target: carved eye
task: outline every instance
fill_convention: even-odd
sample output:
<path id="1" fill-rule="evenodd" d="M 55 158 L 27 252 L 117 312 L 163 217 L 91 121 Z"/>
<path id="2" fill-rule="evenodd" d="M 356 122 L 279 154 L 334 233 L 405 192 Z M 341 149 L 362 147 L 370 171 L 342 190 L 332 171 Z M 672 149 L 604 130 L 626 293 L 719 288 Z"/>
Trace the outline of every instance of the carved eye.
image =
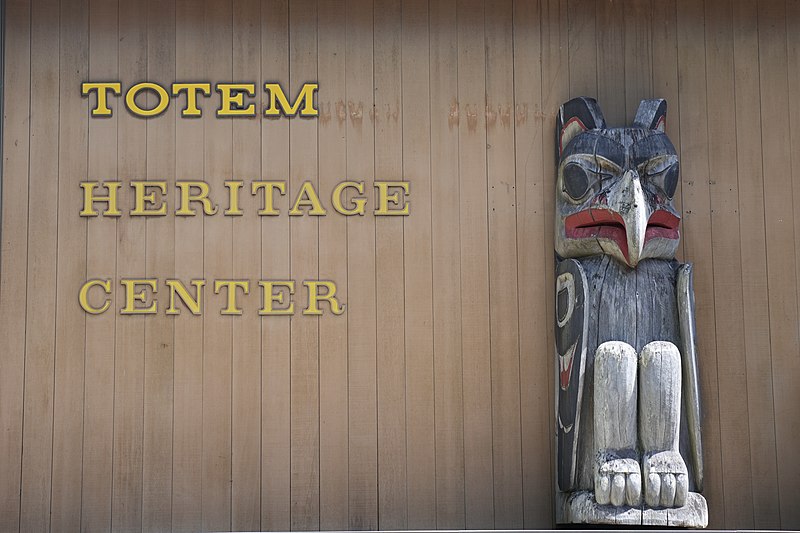
<path id="1" fill-rule="evenodd" d="M 577 163 L 568 163 L 563 170 L 563 183 L 565 192 L 574 200 L 578 200 L 585 196 L 588 191 L 590 182 L 587 174 L 587 170 Z"/>
<path id="2" fill-rule="evenodd" d="M 647 171 L 648 180 L 650 181 L 662 190 L 671 201 L 675 193 L 678 181 L 679 173 L 679 165 L 677 161 L 666 166 L 661 166 Z"/>

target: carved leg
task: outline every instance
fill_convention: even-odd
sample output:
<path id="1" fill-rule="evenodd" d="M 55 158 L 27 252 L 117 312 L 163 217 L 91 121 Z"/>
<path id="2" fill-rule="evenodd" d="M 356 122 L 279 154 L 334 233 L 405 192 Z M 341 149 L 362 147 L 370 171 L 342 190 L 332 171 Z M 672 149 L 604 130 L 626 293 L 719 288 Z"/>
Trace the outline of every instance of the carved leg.
<path id="1" fill-rule="evenodd" d="M 641 496 L 641 471 L 636 452 L 637 436 L 637 355 L 634 348 L 623 342 L 612 341 L 601 344 L 596 351 L 594 374 L 594 435 L 596 455 L 595 498 L 598 504 L 626 505 L 637 506 Z"/>
<path id="2" fill-rule="evenodd" d="M 639 430 L 643 451 L 643 471 L 645 486 L 645 501 L 649 507 L 680 507 L 685 505 L 688 491 L 688 479 L 686 467 L 678 448 L 681 401 L 681 363 L 680 354 L 676 346 L 669 342 L 656 341 L 649 344 L 642 349 L 639 371 L 639 383 L 641 395 Z"/>

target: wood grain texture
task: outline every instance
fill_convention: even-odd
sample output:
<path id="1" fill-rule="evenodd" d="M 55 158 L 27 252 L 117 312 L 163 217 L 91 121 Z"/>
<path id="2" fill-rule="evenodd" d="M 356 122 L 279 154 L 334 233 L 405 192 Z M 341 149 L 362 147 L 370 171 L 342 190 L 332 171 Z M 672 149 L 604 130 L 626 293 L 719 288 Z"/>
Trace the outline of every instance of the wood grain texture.
<path id="1" fill-rule="evenodd" d="M 21 332 L 25 340 L 25 390 L 29 400 L 24 403 L 22 435 L 22 483 L 20 513 L 21 529 L 47 529 L 50 506 L 53 430 L 53 383 L 55 328 L 55 310 L 51 303 L 52 295 L 56 288 L 57 230 L 58 197 L 50 194 L 39 212 L 34 198 L 28 198 L 28 241 L 41 244 L 27 248 L 27 304 L 25 308 L 25 324 Z M 32 62 L 30 78 L 31 90 L 37 97 L 31 99 L 30 134 L 30 160 L 27 179 L 28 190 L 45 189 L 58 179 L 58 161 L 48 155 L 58 149 L 58 132 L 51 127 L 51 118 L 59 113 L 58 103 L 45 97 L 52 81 L 58 78 L 58 57 L 49 51 L 59 48 L 58 36 L 46 29 L 58 21 L 58 6 L 53 3 L 32 4 L 32 18 L 43 17 L 48 21 L 40 27 L 32 26 L 31 57 L 46 56 L 47 60 Z M 113 345 L 113 318 L 103 317 L 100 328 L 96 322 L 91 332 L 87 323 L 87 360 L 92 354 L 96 359 L 92 360 L 106 370 L 110 367 L 106 362 L 109 345 Z M 99 246 L 114 244 L 114 221 L 104 221 L 98 236 Z M 98 429 L 108 435 L 110 429 L 108 404 L 106 400 L 98 417 Z M 102 477 L 108 475 L 109 463 L 100 459 L 98 471 Z M 108 501 L 107 486 L 105 491 L 100 501 Z M 98 435 L 97 443 L 106 444 L 107 440 Z M 106 332 L 111 321 L 111 336 Z M 116 157 L 112 148 L 110 156 Z"/>
<path id="2" fill-rule="evenodd" d="M 259 297 L 242 298 L 243 315 L 233 322 L 232 384 L 232 399 L 231 528 L 235 530 L 257 530 L 261 528 L 261 372 L 261 320 L 258 314 L 261 302 Z M 253 280 L 261 279 L 261 229 L 256 200 L 246 188 L 248 180 L 261 177 L 261 131 L 259 121 L 252 119 L 233 122 L 232 172 L 231 177 L 234 181 L 244 181 L 240 195 L 243 214 L 233 219 L 232 239 L 233 257 L 233 278 Z M 261 5 L 259 0 L 233 3 L 233 17 L 232 80 L 248 80 L 261 72 Z M 251 280 L 250 293 L 259 296 L 259 287 Z"/>
<path id="3" fill-rule="evenodd" d="M 709 1 L 705 5 L 706 42 L 709 155 L 709 182 L 711 209 L 712 252 L 714 259 L 714 308 L 724 312 L 715 312 L 715 331 L 724 333 L 717 337 L 718 354 L 726 354 L 724 363 L 718 365 L 719 400 L 720 406 L 720 439 L 727 444 L 721 448 L 725 513 L 726 520 L 752 527 L 753 511 L 753 493 L 750 469 L 741 468 L 740 455 L 751 455 L 749 431 L 741 427 L 741 421 L 748 417 L 748 396 L 745 367 L 745 353 L 738 349 L 744 342 L 742 257 L 738 208 L 740 200 L 736 159 L 728 155 L 736 152 L 736 131 L 735 98 L 732 15 L 729 2 Z"/>
<path id="4" fill-rule="evenodd" d="M 377 360 L 375 218 L 370 212 L 366 216 L 347 219 L 348 276 L 347 281 L 348 307 L 348 404 L 349 444 L 349 529 L 375 529 L 379 527 L 378 504 L 377 391 Z M 346 4 L 346 67 L 345 72 L 346 104 L 347 176 L 365 181 L 365 190 L 373 191 L 374 173 L 374 119 L 371 111 L 374 105 L 374 37 L 373 33 L 374 5 L 368 0 L 348 0 Z"/>
<path id="5" fill-rule="evenodd" d="M 403 217 L 381 217 L 375 219 L 375 236 L 376 240 L 375 267 L 376 285 L 382 288 L 376 295 L 377 358 L 378 502 L 379 526 L 383 529 L 402 529 L 409 526 L 408 446 L 406 435 L 410 428 L 406 410 L 406 370 L 407 362 L 404 294 L 405 286 L 404 263 L 405 241 L 405 221 Z M 403 106 L 402 31 L 404 6 L 399 0 L 375 3 L 373 35 L 374 45 L 374 64 L 375 176 L 403 176 L 403 136 L 405 117 Z"/>
<path id="6" fill-rule="evenodd" d="M 174 345 L 173 368 L 174 390 L 172 453 L 172 529 L 178 531 L 196 531 L 202 527 L 201 469 L 196 466 L 202 463 L 202 357 L 203 317 L 193 316 L 184 308 L 174 319 Z M 203 61 L 202 51 L 198 46 L 203 13 L 194 9 L 194 2 L 180 0 L 176 4 L 175 54 L 177 79 L 189 79 L 197 76 Z M 203 279 L 203 243 L 202 238 L 204 222 L 203 217 L 176 217 L 174 228 L 175 248 L 175 278 L 180 279 Z M 199 120 L 183 120 L 175 117 L 175 180 L 194 180 L 203 175 L 203 159 L 196 156 L 196 149 L 203 144 L 203 123 Z M 211 106 L 203 106 L 204 111 Z"/>
<path id="7" fill-rule="evenodd" d="M 58 270 L 56 276 L 55 306 L 56 314 L 53 415 L 52 475 L 50 510 L 50 528 L 79 530 L 81 519 L 81 497 L 83 446 L 84 359 L 86 318 L 76 305 L 74 291 L 86 278 L 87 227 L 85 221 L 75 221 L 76 213 L 65 206 L 72 205 L 80 182 L 87 173 L 88 129 L 88 104 L 75 89 L 88 76 L 88 2 L 76 1 L 61 3 L 59 14 L 60 25 L 59 40 L 59 106 L 58 181 L 50 191 L 58 190 L 58 242 L 57 246 Z"/>
<path id="8" fill-rule="evenodd" d="M 786 21 L 786 5 L 782 3 L 761 3 L 758 7 L 758 21 L 762 135 L 767 271 L 772 364 L 773 396 L 776 423 L 775 427 L 776 453 L 779 458 L 778 481 L 781 527 L 794 528 L 800 524 L 800 511 L 789 494 L 798 494 L 800 479 L 798 449 L 793 442 L 799 430 L 800 419 L 797 415 L 798 395 L 797 383 L 800 377 L 797 287 L 794 246 L 794 219 L 797 210 L 788 191 L 792 190 L 791 136 L 773 126 L 786 120 L 786 113 L 791 99 L 787 73 L 788 69 L 787 36 L 790 31 Z"/>
<path id="9" fill-rule="evenodd" d="M 86 382 L 84 386 L 84 441 L 81 525 L 91 531 L 107 530 L 111 527 L 115 347 L 115 314 L 107 314 L 87 317 L 86 332 Z M 119 78 L 119 49 L 118 6 L 106 4 L 102 6 L 91 4 L 96 8 L 94 22 L 90 27 L 90 38 L 89 76 L 110 79 Z M 102 181 L 117 179 L 118 135 L 118 117 L 112 116 L 108 121 L 89 122 L 88 179 Z M 88 221 L 87 250 L 87 275 L 91 278 L 103 278 L 116 270 L 116 253 L 117 219 L 98 217 Z M 171 409 L 162 412 L 172 418 Z"/>
<path id="10" fill-rule="evenodd" d="M 261 528 L 271 530 L 290 530 L 290 421 L 290 317 L 262 317 L 262 367 L 261 390 L 262 419 L 261 466 Z M 289 0 L 262 0 L 261 10 L 262 24 L 261 44 L 262 72 L 284 85 L 289 83 Z M 290 241 L 288 216 L 275 217 L 264 216 L 261 221 L 262 277 L 267 278 L 290 279 Z M 261 120 L 261 180 L 288 179 L 290 154 L 289 122 L 284 120 Z M 290 208 L 287 196 L 278 196 L 275 206 L 284 213 Z"/>
<path id="11" fill-rule="evenodd" d="M 345 530 L 349 523 L 348 411 L 348 315 L 339 316 L 326 315 L 320 318 L 320 359 L 319 364 L 320 386 L 320 529 Z M 320 83 L 329 89 L 320 95 L 319 154 L 319 182 L 321 191 L 331 191 L 347 174 L 346 137 L 345 37 L 341 31 L 346 19 L 344 0 L 318 3 L 318 78 Z M 319 220 L 319 267 L 321 277 L 337 281 L 337 293 L 347 303 L 348 268 L 346 252 L 348 248 L 347 221 L 344 217 L 327 216 Z M 387 335 L 389 342 L 395 340 Z M 378 161 L 376 148 L 376 166 Z"/>
<path id="12" fill-rule="evenodd" d="M 0 450 L 5 458 L 0 464 L 0 528 L 19 531 L 21 524 L 24 389 L 25 379 L 26 337 L 25 315 L 27 304 L 25 300 L 28 271 L 28 203 L 26 199 L 29 183 L 30 133 L 30 101 L 26 96 L 30 91 L 32 79 L 31 50 L 32 45 L 31 18 L 31 5 L 27 2 L 9 2 L 5 7 L 4 36 L 16 52 L 7 54 L 3 62 L 4 69 L 3 142 L 3 182 L 0 218 L 2 225 L 0 230 L 0 335 L 4 340 L 4 352 L 0 360 Z"/>
<path id="13" fill-rule="evenodd" d="M 432 245 L 435 418 L 436 474 L 436 527 L 441 528 L 463 529 L 465 525 L 464 442 L 462 328 L 461 303 L 461 270 L 453 265 L 454 258 L 460 254 L 459 196 L 456 192 L 459 186 L 459 123 L 461 119 L 458 97 L 457 72 L 448 66 L 457 64 L 458 58 L 457 20 L 450 15 L 456 8 L 456 1 L 430 3 L 430 99 L 431 143 L 431 202 L 436 208 L 432 209 Z"/>
<path id="14" fill-rule="evenodd" d="M 457 8 L 458 31 L 459 145 L 460 184 L 459 191 L 460 206 L 459 213 L 460 224 L 464 237 L 460 239 L 460 250 L 463 381 L 465 505 L 467 529 L 494 527 L 494 485 L 487 481 L 493 479 L 491 369 L 489 309 L 489 277 L 486 148 L 485 35 L 484 29 L 485 9 L 483 2 L 459 1 Z"/>
<path id="15" fill-rule="evenodd" d="M 317 529 L 551 527 L 553 523 L 553 300 L 554 112 L 572 95 L 596 97 L 610 126 L 623 126 L 644 97 L 668 99 L 667 132 L 680 155 L 683 173 L 676 203 L 683 217 L 680 259 L 694 263 L 708 505 L 712 527 L 800 528 L 795 494 L 800 490 L 795 434 L 800 431 L 798 294 L 800 267 L 799 107 L 791 97 L 800 79 L 800 8 L 792 1 L 449 0 L 440 2 L 383 0 L 195 2 L 7 1 L 6 6 L 0 281 L 0 530 Z M 265 105 L 264 81 L 278 81 L 293 95 L 301 82 L 318 81 L 319 119 L 218 119 L 219 92 L 199 99 L 202 119 L 181 118 L 186 96 L 173 97 L 164 115 L 144 120 L 126 111 L 123 97 L 111 96 L 109 120 L 89 117 L 95 98 L 81 96 L 81 81 L 119 78 L 125 88 L 138 81 L 256 82 L 256 107 Z M 79 218 L 80 181 L 120 179 L 122 211 L 131 207 L 131 180 L 166 180 L 168 210 L 174 208 L 174 180 L 206 180 L 221 210 L 227 207 L 225 180 L 246 181 L 239 196 L 244 216 Z M 259 279 L 296 279 L 295 308 L 304 307 L 303 279 L 332 279 L 347 310 L 343 316 L 259 317 Z M 166 278 L 206 279 L 204 316 L 165 316 Z M 160 279 L 157 316 L 120 316 L 124 292 L 119 278 L 148 276 Z M 374 180 L 409 180 L 412 213 L 407 217 L 374 217 Z M 348 218 L 333 212 L 329 194 L 344 179 L 366 182 L 367 214 Z M 77 291 L 87 278 L 112 279 L 111 310 L 91 317 L 77 306 Z M 220 316 L 221 296 L 213 293 L 214 278 L 251 279 L 241 317 Z M 280 216 L 257 216 L 248 180 L 287 180 L 287 194 L 274 196 Z M 288 217 L 292 191 L 312 180 L 329 214 L 324 217 Z"/>
<path id="16" fill-rule="evenodd" d="M 174 322 L 161 320 L 156 316 L 148 316 L 145 321 L 145 337 L 143 401 L 142 486 L 142 529 L 152 531 L 170 529 L 172 519 L 172 470 Z M 153 0 L 147 6 L 147 78 L 165 85 L 176 77 L 175 34 L 175 3 Z M 175 178 L 175 123 L 177 114 L 174 106 L 147 123 L 147 156 L 146 179 L 152 181 L 167 181 L 168 190 L 172 188 Z M 152 217 L 146 221 L 145 272 L 148 276 L 164 279 L 175 277 L 175 217 Z M 148 95 L 146 101 L 149 107 L 155 104 L 154 95 Z"/>

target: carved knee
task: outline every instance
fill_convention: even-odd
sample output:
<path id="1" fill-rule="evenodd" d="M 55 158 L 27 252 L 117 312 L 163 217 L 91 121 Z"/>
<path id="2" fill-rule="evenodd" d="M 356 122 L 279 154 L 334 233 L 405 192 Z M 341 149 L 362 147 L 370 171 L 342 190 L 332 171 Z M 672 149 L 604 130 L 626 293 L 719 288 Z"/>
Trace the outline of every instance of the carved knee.
<path id="1" fill-rule="evenodd" d="M 635 349 L 627 343 L 611 340 L 600 345 L 596 352 L 594 374 L 594 400 L 595 438 L 597 449 L 601 451 L 612 449 L 618 450 L 635 448 L 636 442 L 637 386 L 637 355 Z"/>
<path id="2" fill-rule="evenodd" d="M 640 438 L 645 452 L 654 452 L 668 450 L 677 450 L 679 433 L 681 398 L 681 359 L 679 350 L 673 343 L 664 341 L 654 341 L 642 348 L 639 369 L 639 387 L 640 399 L 639 414 Z"/>

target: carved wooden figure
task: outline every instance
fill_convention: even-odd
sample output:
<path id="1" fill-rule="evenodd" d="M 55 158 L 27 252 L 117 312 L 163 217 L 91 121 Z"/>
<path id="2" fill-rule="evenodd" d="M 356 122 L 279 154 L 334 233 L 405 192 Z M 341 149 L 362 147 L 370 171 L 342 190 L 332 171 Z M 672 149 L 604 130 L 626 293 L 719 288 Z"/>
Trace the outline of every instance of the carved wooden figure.
<path id="1" fill-rule="evenodd" d="M 642 100 L 632 127 L 608 129 L 596 100 L 576 97 L 560 107 L 556 127 L 557 167 L 555 245 L 557 256 L 556 286 L 557 416 L 557 523 L 635 524 L 706 527 L 708 506 L 701 495 L 703 474 L 691 264 L 680 264 L 673 258 L 679 242 L 679 217 L 672 200 L 678 183 L 679 165 L 676 151 L 665 133 L 666 101 Z"/>

